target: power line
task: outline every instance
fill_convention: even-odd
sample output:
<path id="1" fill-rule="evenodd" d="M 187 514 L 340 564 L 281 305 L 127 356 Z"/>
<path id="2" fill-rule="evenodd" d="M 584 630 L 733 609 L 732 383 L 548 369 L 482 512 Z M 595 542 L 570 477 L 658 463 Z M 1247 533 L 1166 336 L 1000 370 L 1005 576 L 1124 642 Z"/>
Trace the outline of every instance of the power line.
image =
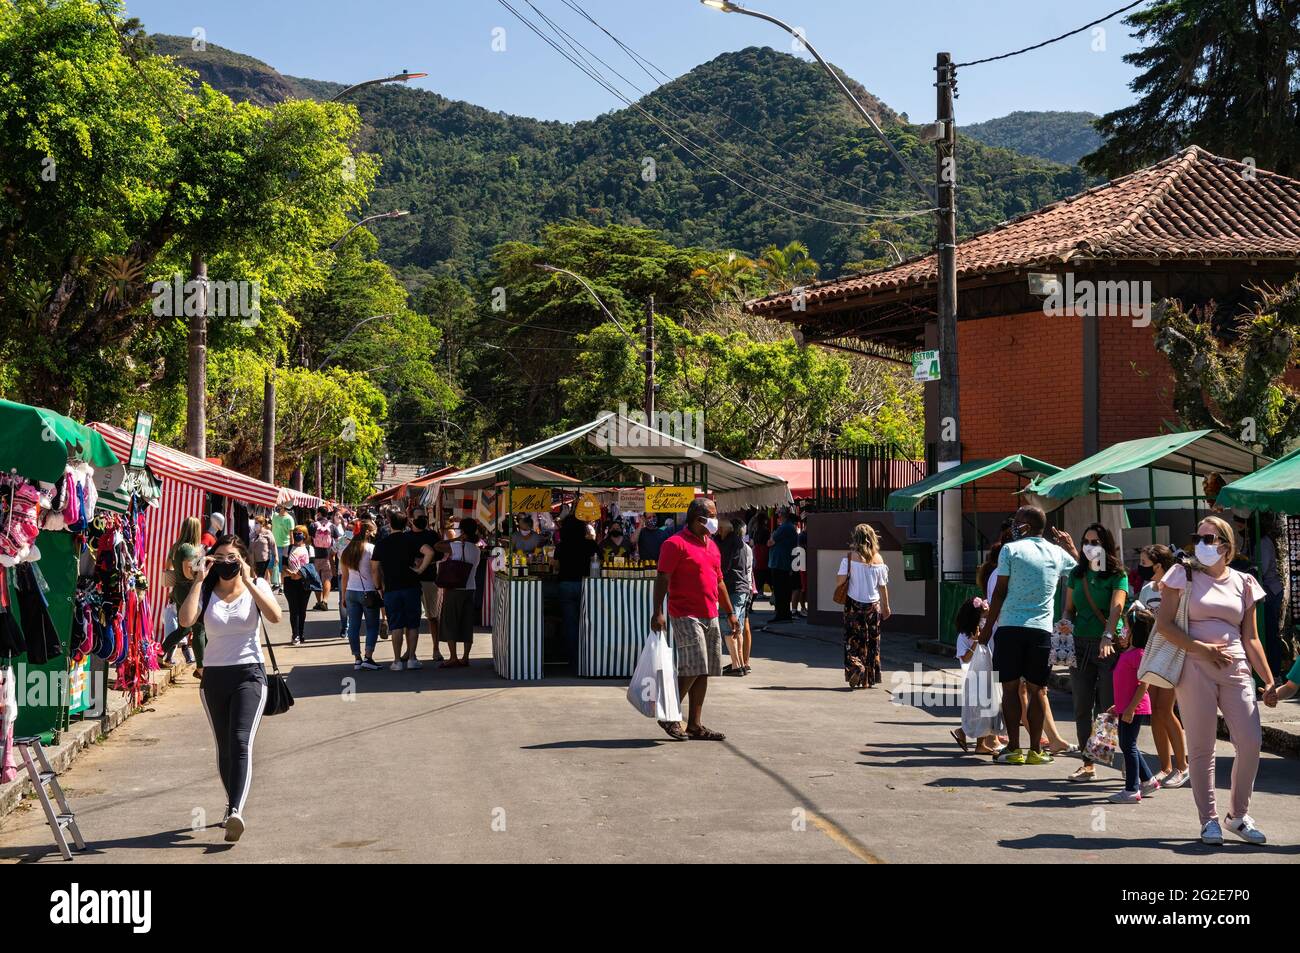
<path id="1" fill-rule="evenodd" d="M 579 14 L 607 36 L 654 82 L 661 85 L 658 91 L 681 105 L 685 100 L 668 91 L 668 85 L 677 80 L 656 64 L 625 43 L 594 18 L 579 4 L 571 0 L 562 0 L 565 5 Z M 749 132 L 789 158 L 799 161 L 800 157 L 761 132 L 733 116 L 723 113 L 722 118 Z M 819 172 L 816 175 L 828 177 L 851 189 L 874 198 L 884 199 L 880 193 L 831 173 Z M 691 94 L 691 99 L 708 107 L 707 101 L 695 94 Z M 647 65 L 660 75 L 655 76 Z M 690 106 L 682 106 L 689 111 Z"/>
<path id="2" fill-rule="evenodd" d="M 1138 0 L 1100 18 L 1064 34 L 1024 48 L 1007 53 L 970 62 L 952 65 L 954 69 L 967 67 L 1005 59 L 1039 49 L 1075 35 L 1100 24 L 1147 2 L 1147 0 Z"/>
<path id="3" fill-rule="evenodd" d="M 700 155 L 683 141 L 672 129 L 605 81 L 598 71 L 592 71 L 583 63 L 573 57 L 543 33 L 529 20 L 512 7 L 507 0 L 497 1 L 547 44 L 596 83 L 629 106 L 635 109 L 657 126 L 685 152 L 729 182 L 757 199 L 790 214 L 828 224 L 856 227 L 868 227 L 876 223 L 868 221 L 848 221 L 828 219 L 786 206 L 757 192 L 738 181 Z M 879 220 L 896 220 L 933 213 L 933 208 L 890 214 L 882 213 L 875 217 Z"/>
<path id="4" fill-rule="evenodd" d="M 872 210 L 858 204 L 836 198 L 806 187 L 790 178 L 787 174 L 770 169 L 750 156 L 746 156 L 734 145 L 721 138 L 711 130 L 696 123 L 692 118 L 664 103 L 658 104 L 674 117 L 708 139 L 711 143 L 742 161 L 758 168 L 774 181 L 766 181 L 737 168 L 740 174 L 798 200 L 832 207 L 837 204 L 850 213 L 872 215 Z M 649 95 L 647 90 L 643 89 L 559 26 L 529 0 L 524 0 L 579 57 L 575 44 L 643 97 Z M 788 191 L 775 184 L 776 181 L 783 181 L 804 195 Z M 665 90 L 661 90 L 664 96 L 680 104 L 680 100 Z M 601 26 L 602 31 L 620 45 L 620 41 Z M 718 153 L 713 154 L 723 161 Z"/>

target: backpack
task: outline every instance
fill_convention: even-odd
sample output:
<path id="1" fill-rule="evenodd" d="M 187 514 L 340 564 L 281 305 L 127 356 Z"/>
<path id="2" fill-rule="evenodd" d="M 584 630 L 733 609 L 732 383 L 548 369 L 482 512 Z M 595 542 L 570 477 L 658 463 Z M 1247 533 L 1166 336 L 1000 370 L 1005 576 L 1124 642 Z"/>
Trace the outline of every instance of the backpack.
<path id="1" fill-rule="evenodd" d="M 332 547 L 333 541 L 330 522 L 317 522 L 312 524 L 313 538 L 313 545 L 319 549 L 328 549 Z"/>

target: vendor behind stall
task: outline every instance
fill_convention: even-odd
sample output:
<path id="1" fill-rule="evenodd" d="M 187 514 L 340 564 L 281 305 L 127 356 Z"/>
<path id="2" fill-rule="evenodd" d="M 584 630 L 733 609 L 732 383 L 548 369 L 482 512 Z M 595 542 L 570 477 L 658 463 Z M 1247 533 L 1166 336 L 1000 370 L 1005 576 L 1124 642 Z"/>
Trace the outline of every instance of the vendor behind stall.
<path id="1" fill-rule="evenodd" d="M 542 536 L 534 531 L 534 524 L 533 517 L 528 514 L 522 514 L 517 517 L 517 528 L 510 538 L 510 551 L 531 554 L 545 543 Z"/>
<path id="2" fill-rule="evenodd" d="M 616 522 L 609 529 L 600 549 L 601 562 L 607 566 L 614 558 L 632 559 L 632 546 L 626 535 L 624 525 Z"/>

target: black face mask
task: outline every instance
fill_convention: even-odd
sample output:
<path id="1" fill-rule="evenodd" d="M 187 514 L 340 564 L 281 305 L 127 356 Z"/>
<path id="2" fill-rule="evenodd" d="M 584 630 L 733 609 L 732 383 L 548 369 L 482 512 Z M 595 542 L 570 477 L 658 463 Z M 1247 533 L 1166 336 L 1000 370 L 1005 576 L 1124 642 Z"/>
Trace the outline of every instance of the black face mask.
<path id="1" fill-rule="evenodd" d="M 1138 568 L 1138 575 L 1144 582 L 1148 582 L 1152 580 L 1154 576 L 1154 566 L 1139 566 Z"/>
<path id="2" fill-rule="evenodd" d="M 219 578 L 225 580 L 231 580 L 237 577 L 240 573 L 240 565 L 238 561 L 223 561 L 214 564 L 214 571 Z"/>

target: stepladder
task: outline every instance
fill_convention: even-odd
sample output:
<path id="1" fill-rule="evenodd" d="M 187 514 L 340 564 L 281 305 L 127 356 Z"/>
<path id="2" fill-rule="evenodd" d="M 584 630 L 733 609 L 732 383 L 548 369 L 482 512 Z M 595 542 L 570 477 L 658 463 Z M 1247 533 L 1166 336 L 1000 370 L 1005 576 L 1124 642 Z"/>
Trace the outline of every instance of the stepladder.
<path id="1" fill-rule="evenodd" d="M 55 841 L 64 860 L 73 860 L 66 832 L 70 832 L 76 849 L 81 851 L 87 848 L 77 825 L 74 812 L 70 808 L 57 776 L 53 770 L 38 736 L 15 738 L 14 745 L 20 748 L 29 777 L 41 804 Z"/>

